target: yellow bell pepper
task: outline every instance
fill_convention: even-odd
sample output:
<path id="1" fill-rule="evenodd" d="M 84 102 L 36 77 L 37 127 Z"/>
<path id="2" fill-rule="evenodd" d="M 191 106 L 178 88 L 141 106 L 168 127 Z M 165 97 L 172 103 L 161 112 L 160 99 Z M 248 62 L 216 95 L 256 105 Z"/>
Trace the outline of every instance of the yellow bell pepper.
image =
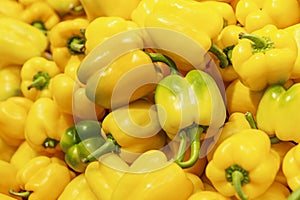
<path id="1" fill-rule="evenodd" d="M 29 200 L 41 199 L 56 200 L 71 180 L 72 177 L 67 167 L 63 161 L 57 158 L 53 157 L 39 156 L 32 159 L 28 162 L 17 172 L 16 177 L 17 181 L 20 186 L 20 191 L 12 189 L 10 193 L 18 197 L 26 198 Z"/>
<path id="2" fill-rule="evenodd" d="M 0 137 L 0 160 L 1 160 L 5 161 L 10 162 L 11 159 L 18 147 L 13 146 L 9 145 Z"/>
<path id="3" fill-rule="evenodd" d="M 236 79 L 228 85 L 225 91 L 226 93 L 226 101 L 227 107 L 229 114 L 231 114 L 235 112 L 240 112 L 244 113 L 249 111 L 250 112 L 255 116 L 257 111 L 258 105 L 264 93 L 264 91 L 255 91 L 249 90 L 251 89 L 247 87 L 239 80 L 241 79 Z"/>
<path id="4" fill-rule="evenodd" d="M 21 77 L 20 75 L 21 67 L 16 65 L 14 66 L 8 66 L 1 69 L 0 70 L 0 86 L 1 90 L 0 95 L 0 101 L 3 101 L 10 97 L 15 96 L 21 96 Z"/>
<path id="5" fill-rule="evenodd" d="M 235 45 L 238 44 L 238 34 L 245 31 L 246 30 L 242 27 L 234 24 L 232 24 L 223 28 L 219 35 L 217 37 L 213 42 L 216 45 L 223 50 L 223 51 L 227 56 L 228 61 L 228 65 L 224 68 L 218 67 L 219 70 L 222 76 L 223 81 L 228 82 L 230 82 L 238 78 L 237 74 L 234 70 L 232 66 L 231 60 L 232 50 Z M 214 55 L 212 55 L 213 57 L 214 59 Z M 216 61 L 218 62 L 217 58 Z"/>
<path id="6" fill-rule="evenodd" d="M 6 100 L 1 102 L 0 103 L 0 136 L 4 141 L 6 144 L 17 147 L 18 146 L 25 140 L 24 130 L 26 121 L 27 119 L 28 113 L 33 103 L 30 99 L 23 97 L 11 97 Z"/>
<path id="7" fill-rule="evenodd" d="M 81 4 L 79 0 L 66 0 L 62 1 L 58 0 L 46 0 L 46 1 L 59 15 L 59 16 L 63 17 L 67 15 L 76 15 L 74 16 L 82 15 L 84 12 L 83 6 Z"/>
<path id="8" fill-rule="evenodd" d="M 82 173 L 78 175 L 73 179 L 71 180 L 57 199 L 58 200 L 98 200 L 94 193 L 91 190 L 88 184 L 84 173 Z M 100 191 L 103 192 L 103 190 Z"/>
<path id="9" fill-rule="evenodd" d="M 188 178 L 193 184 L 193 194 L 197 192 L 205 190 L 204 189 L 204 185 L 202 181 L 199 176 L 193 173 L 187 172 L 186 171 L 186 175 Z"/>
<path id="10" fill-rule="evenodd" d="M 9 17 L 13 18 L 20 19 L 20 13 L 24 12 L 23 11 L 23 6 L 19 3 L 17 1 L 11 0 L 2 0 L 1 2 L 0 13 L 0 17 Z"/>
<path id="11" fill-rule="evenodd" d="M 0 199 L 3 200 L 16 200 L 16 198 L 9 196 L 5 194 L 0 193 Z"/>
<path id="12" fill-rule="evenodd" d="M 47 152 L 51 154 L 61 150 L 59 143 L 61 136 L 65 130 L 69 127 L 74 124 L 72 115 L 65 114 L 61 112 L 58 107 L 52 99 L 48 98 L 40 98 L 34 102 L 30 109 L 28 113 L 27 118 L 25 125 L 25 138 L 31 147 L 37 151 L 43 152 Z"/>
<path id="13" fill-rule="evenodd" d="M 270 187 L 269 187 L 265 193 L 258 197 L 253 199 L 254 200 L 275 200 L 273 199 L 280 200 L 287 200 L 287 199 L 290 194 L 289 188 L 282 184 L 275 181 L 274 181 Z"/>
<path id="14" fill-rule="evenodd" d="M 211 191 L 200 191 L 196 193 L 195 193 L 188 198 L 187 200 L 212 200 L 210 199 L 219 200 L 229 200 L 231 199 L 224 196 L 217 192 Z"/>
<path id="15" fill-rule="evenodd" d="M 214 153 L 218 147 L 223 141 L 236 133 L 240 132 L 242 130 L 251 128 L 251 126 L 246 118 L 245 114 L 240 112 L 235 112 L 231 114 L 230 114 L 228 119 L 225 123 L 222 129 L 220 134 L 216 140 L 216 141 L 213 142 L 213 148 L 212 146 L 207 155 L 208 162 L 209 161 L 212 159 Z"/>
<path id="16" fill-rule="evenodd" d="M 2 57 L 0 61 L 0 68 L 10 65 L 22 65 L 26 61 L 32 57 L 37 56 L 41 56 L 45 51 L 48 45 L 48 40 L 46 36 L 40 31 L 28 24 L 20 20 L 12 18 L 4 17 L 0 17 L 0 24 L 1 28 L 0 33 L 0 42 L 1 44 L 0 53 Z"/>
<path id="17" fill-rule="evenodd" d="M 87 26 L 89 22 L 83 18 L 77 18 L 73 19 L 61 21 L 52 28 L 49 33 L 50 50 L 52 54 L 53 59 L 63 72 L 68 61 L 72 55 L 75 55 L 82 59 L 84 58 L 85 54 L 85 39 L 83 31 Z"/>
<path id="18" fill-rule="evenodd" d="M 96 161 L 89 163 L 89 164 L 86 169 L 84 174 L 87 182 L 90 188 L 98 199 L 105 200 L 111 200 L 111 196 L 120 179 L 129 168 L 128 164 L 122 160 L 119 156 L 113 153 L 109 153 L 101 157 L 100 161 Z"/>
<path id="19" fill-rule="evenodd" d="M 280 166 L 280 158 L 277 152 L 271 149 L 270 139 L 266 133 L 257 129 L 247 129 L 236 133 L 222 142 L 217 148 L 212 159 L 208 164 L 206 168 L 206 174 L 218 192 L 225 196 L 230 197 L 235 196 L 240 199 L 244 200 L 256 198 L 264 193 L 271 185 L 275 179 L 275 178 Z"/>
<path id="20" fill-rule="evenodd" d="M 271 0 L 239 0 L 236 5 L 235 12 L 237 20 L 243 25 L 248 32 L 251 32 L 261 28 L 268 24 L 272 24 L 279 28 L 285 28 L 292 25 L 300 22 L 300 9 L 299 4 L 297 0 L 279 0 L 275 1 Z"/>
<path id="21" fill-rule="evenodd" d="M 60 19 L 58 15 L 47 2 L 43 1 L 36 1 L 25 8 L 21 15 L 21 20 L 37 28 L 47 35 L 48 31 L 55 25 L 60 22 Z"/>
<path id="22" fill-rule="evenodd" d="M 298 24 L 285 28 L 286 31 L 290 32 L 291 36 L 292 34 L 296 42 L 298 51 L 297 52 L 297 56 L 295 64 L 293 68 L 292 74 L 291 75 L 291 79 L 299 79 L 300 77 L 300 40 L 299 36 L 300 32 L 300 25 L 298 22 Z"/>
<path id="23" fill-rule="evenodd" d="M 137 7 L 140 1 L 141 0 L 133 0 L 129 1 L 123 0 L 112 0 L 108 1 L 96 0 L 79 0 L 82 5 L 89 20 L 89 21 L 93 21 L 96 18 L 102 16 L 114 16 L 121 17 L 125 19 L 130 19 L 132 11 Z"/>
<path id="24" fill-rule="evenodd" d="M 234 69 L 240 77 L 241 82 L 252 90 L 257 91 L 265 89 L 269 85 L 280 83 L 283 84 L 289 80 L 297 57 L 297 46 L 293 36 L 287 31 L 283 29 L 278 29 L 273 25 L 266 25 L 266 26 L 249 34 L 247 33 L 242 33 L 239 35 L 240 41 L 233 49 L 232 54 L 232 64 Z"/>
<path id="25" fill-rule="evenodd" d="M 23 95 L 29 99 L 33 100 L 34 101 L 42 97 L 52 98 L 52 95 L 50 90 L 49 89 L 49 85 L 51 81 L 54 76 L 60 73 L 60 70 L 54 61 L 46 59 L 47 58 L 41 57 L 33 57 L 25 62 L 22 67 L 21 72 L 21 90 Z"/>
<path id="26" fill-rule="evenodd" d="M 282 163 L 282 170 L 286 178 L 288 185 L 291 189 L 293 191 L 300 187 L 300 172 L 299 174 L 300 164 L 299 156 L 300 150 L 300 145 L 298 144 L 297 144 L 288 151 L 284 157 Z"/>
<path id="27" fill-rule="evenodd" d="M 112 16 L 110 17 L 98 17 L 94 19 L 94 20 L 90 22 L 85 31 L 85 35 L 86 41 L 85 45 L 86 47 L 86 54 L 87 54 L 99 44 L 106 39 L 113 36 L 114 35 L 123 31 L 139 28 L 137 24 L 130 20 L 125 20 L 125 19 L 121 17 Z"/>
<path id="28" fill-rule="evenodd" d="M 123 175 L 120 179 L 111 196 L 111 200 L 117 200 L 121 199 L 128 200 L 136 200 L 141 199 L 150 200 L 160 200 L 169 199 L 186 200 L 193 192 L 194 187 L 192 181 L 188 177 L 184 171 L 176 163 L 172 162 L 168 162 L 165 154 L 158 150 L 152 150 L 146 152 L 142 154 L 134 161 L 130 167 L 129 171 Z"/>
<path id="29" fill-rule="evenodd" d="M 275 181 L 282 184 L 288 186 L 286 176 L 284 174 L 282 170 L 282 163 L 285 156 L 288 151 L 296 145 L 296 144 L 293 143 L 289 141 L 280 141 L 280 142 L 272 144 L 271 147 L 273 149 L 279 154 L 281 163 L 280 168 L 276 176 Z"/>
<path id="30" fill-rule="evenodd" d="M 126 162 L 131 162 L 131 158 L 127 160 L 131 155 L 135 157 L 149 150 L 162 148 L 166 143 L 166 135 L 161 129 L 158 119 L 157 112 L 155 108 L 153 103 L 146 100 L 141 99 L 131 103 L 127 106 L 124 106 L 114 110 L 107 115 L 105 117 L 102 122 L 102 126 L 103 134 L 106 139 L 105 143 L 95 151 L 90 154 L 87 158 L 88 161 L 93 158 L 99 158 L 104 154 L 108 152 L 113 151 L 120 153 L 120 155 Z"/>
<path id="31" fill-rule="evenodd" d="M 9 195 L 9 190 L 12 189 L 16 190 L 20 189 L 16 178 L 17 172 L 17 168 L 14 167 L 11 163 L 1 160 L 0 161 L 0 177 L 1 175 L 0 184 L 0 195 L 1 193 Z"/>
<path id="32" fill-rule="evenodd" d="M 45 0 L 18 0 L 19 3 L 24 7 L 25 7 L 25 8 L 38 1 L 42 2 Z"/>

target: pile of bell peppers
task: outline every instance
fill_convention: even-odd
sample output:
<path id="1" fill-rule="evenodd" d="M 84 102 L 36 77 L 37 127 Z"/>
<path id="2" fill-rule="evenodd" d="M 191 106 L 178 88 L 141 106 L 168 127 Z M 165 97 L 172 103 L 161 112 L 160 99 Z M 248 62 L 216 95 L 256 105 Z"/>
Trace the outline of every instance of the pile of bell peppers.
<path id="1" fill-rule="evenodd" d="M 1 0 L 0 13 L 0 175 L 0 199 L 7 200 L 128 200 L 213 200 L 300 200 L 300 69 L 300 1 L 296 0 L 95 0 Z"/>

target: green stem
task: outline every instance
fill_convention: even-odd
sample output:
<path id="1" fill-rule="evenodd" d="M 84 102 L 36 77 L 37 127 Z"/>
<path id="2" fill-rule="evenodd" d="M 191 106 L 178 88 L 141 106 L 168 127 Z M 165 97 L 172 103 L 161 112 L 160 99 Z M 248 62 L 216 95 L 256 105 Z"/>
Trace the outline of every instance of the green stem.
<path id="1" fill-rule="evenodd" d="M 25 200 L 25 199 L 29 199 L 28 198 L 32 192 L 31 191 L 27 191 L 15 192 L 12 188 L 11 190 L 10 188 L 9 193 L 15 196 L 20 197 Z"/>
<path id="2" fill-rule="evenodd" d="M 169 57 L 164 55 L 160 53 L 154 53 L 146 52 L 145 50 L 145 53 L 149 56 L 153 63 L 154 62 L 162 62 L 169 66 L 171 71 L 171 74 L 178 74 L 178 70 L 176 65 L 174 61 L 170 58 Z"/>
<path id="3" fill-rule="evenodd" d="M 185 131 L 179 132 L 182 134 L 188 134 L 186 135 L 190 138 L 191 144 L 191 151 L 189 159 L 185 161 L 182 161 L 182 156 L 184 156 L 184 152 L 181 151 L 186 149 L 179 149 L 178 154 L 179 155 L 178 158 L 180 159 L 175 161 L 179 166 L 183 168 L 187 168 L 193 166 L 197 161 L 199 157 L 200 149 L 200 137 L 203 132 L 204 129 L 200 126 L 195 126 L 193 125 L 192 127 L 188 127 Z"/>
<path id="4" fill-rule="evenodd" d="M 248 112 L 245 113 L 245 117 L 249 124 L 252 129 L 258 129 L 252 113 L 248 111 Z"/>
<path id="5" fill-rule="evenodd" d="M 270 139 L 271 144 L 276 144 L 281 142 L 281 140 L 275 136 L 271 136 Z"/>
<path id="6" fill-rule="evenodd" d="M 95 160 L 95 158 L 97 159 L 103 155 L 110 152 L 117 152 L 117 154 L 120 150 L 120 146 L 117 142 L 113 137 L 111 134 L 107 134 L 107 138 L 105 143 L 100 147 L 96 150 L 88 155 L 87 157 L 82 159 L 82 162 L 85 163 Z"/>
<path id="7" fill-rule="evenodd" d="M 235 46 L 236 45 L 232 45 L 230 46 L 229 46 L 223 49 L 223 51 L 225 54 L 227 58 L 228 64 L 228 66 L 232 66 L 232 53 L 233 49 Z"/>
<path id="8" fill-rule="evenodd" d="M 83 11 L 83 6 L 81 5 L 79 5 L 74 7 L 73 6 L 72 11 L 76 12 L 80 12 Z"/>
<path id="9" fill-rule="evenodd" d="M 35 21 L 30 24 L 35 27 L 36 28 L 37 28 L 42 31 L 46 36 L 47 34 L 47 30 L 43 22 L 39 20 L 37 21 Z"/>
<path id="10" fill-rule="evenodd" d="M 70 38 L 67 43 L 67 46 L 69 50 L 72 54 L 84 54 L 85 50 L 85 39 L 83 37 L 75 36 L 71 38 Z"/>
<path id="11" fill-rule="evenodd" d="M 298 188 L 291 193 L 288 197 L 287 200 L 300 200 L 300 187 Z"/>
<path id="12" fill-rule="evenodd" d="M 42 146 L 45 148 L 54 148 L 58 145 L 56 144 L 59 144 L 59 141 L 51 138 L 46 138 L 43 143 Z"/>
<path id="13" fill-rule="evenodd" d="M 175 160 L 178 161 L 183 161 L 186 148 L 187 140 L 187 136 L 185 131 L 183 130 L 179 133 L 180 139 L 180 143 L 177 155 Z"/>
<path id="14" fill-rule="evenodd" d="M 219 48 L 219 47 L 212 43 L 211 48 L 210 46 L 209 52 L 213 53 L 217 58 L 218 58 L 220 67 L 223 68 L 227 67 L 229 65 L 227 56 L 226 55 L 223 51 L 223 50 Z"/>
<path id="15" fill-rule="evenodd" d="M 50 76 L 47 72 L 40 72 L 42 71 L 39 72 L 33 76 L 33 81 L 27 88 L 29 91 L 32 88 L 36 88 L 38 90 L 42 90 L 48 87 L 51 77 Z"/>
<path id="16" fill-rule="evenodd" d="M 240 198 L 243 200 L 247 200 L 248 198 L 249 197 L 245 194 L 244 194 L 242 190 L 242 186 L 250 182 L 249 176 L 248 172 L 238 165 L 237 166 L 236 164 L 229 167 L 225 170 L 225 174 L 227 181 L 231 183 L 235 189 L 235 190 Z"/>
<path id="17" fill-rule="evenodd" d="M 247 39 L 253 42 L 252 46 L 253 52 L 253 53 L 262 52 L 264 53 L 265 52 L 273 48 L 274 48 L 274 44 L 272 40 L 269 38 L 265 37 L 261 37 L 257 35 L 253 34 L 244 33 L 240 33 L 239 35 L 239 39 Z"/>

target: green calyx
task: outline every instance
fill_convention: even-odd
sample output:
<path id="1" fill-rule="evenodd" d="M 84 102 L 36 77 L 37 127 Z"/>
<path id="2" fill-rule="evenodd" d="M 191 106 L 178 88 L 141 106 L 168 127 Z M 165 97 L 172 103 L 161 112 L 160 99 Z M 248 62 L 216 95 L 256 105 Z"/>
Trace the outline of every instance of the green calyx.
<path id="1" fill-rule="evenodd" d="M 51 78 L 49 74 L 46 72 L 39 71 L 38 73 L 33 76 L 33 80 L 32 82 L 27 88 L 29 91 L 32 88 L 36 88 L 36 89 L 41 91 L 42 90 L 48 88 L 49 83 Z"/>
<path id="2" fill-rule="evenodd" d="M 175 161 L 179 166 L 183 168 L 187 168 L 193 166 L 197 161 L 199 157 L 200 149 L 200 137 L 204 130 L 205 129 L 198 125 L 193 125 L 190 127 L 188 127 L 180 131 L 179 135 L 181 139 L 177 155 L 175 159 Z M 184 155 L 186 150 L 187 142 L 187 137 L 188 137 L 190 141 L 191 149 L 190 157 L 188 160 L 184 161 Z"/>
<path id="3" fill-rule="evenodd" d="M 10 194 L 15 196 L 20 197 L 24 200 L 27 200 L 32 192 L 30 191 L 25 191 L 27 190 L 24 191 L 16 192 L 12 189 L 10 189 L 9 192 Z"/>
<path id="4" fill-rule="evenodd" d="M 235 46 L 236 45 L 232 45 L 230 46 L 229 46 L 223 49 L 223 51 L 227 58 L 228 64 L 228 66 L 232 66 L 232 60 L 231 62 L 232 57 L 232 53 L 233 49 Z"/>
<path id="5" fill-rule="evenodd" d="M 85 38 L 83 37 L 77 36 L 73 36 L 75 37 L 70 38 L 67 43 L 67 46 L 71 54 L 84 54 L 85 52 Z"/>
<path id="6" fill-rule="evenodd" d="M 261 37 L 257 35 L 253 34 L 241 33 L 239 35 L 239 39 L 247 39 L 251 41 L 253 43 L 251 44 L 253 51 L 251 52 L 256 53 L 264 53 L 269 50 L 274 48 L 274 42 L 270 39 L 272 38 L 266 37 Z"/>
<path id="7" fill-rule="evenodd" d="M 221 49 L 216 45 L 212 43 L 211 48 L 210 46 L 209 52 L 210 52 L 216 56 L 218 58 L 219 62 L 219 66 L 222 68 L 224 68 L 228 66 L 229 64 L 227 55 L 226 55 L 222 49 Z"/>
<path id="8" fill-rule="evenodd" d="M 37 28 L 42 31 L 46 36 L 47 34 L 47 30 L 43 22 L 39 20 L 35 21 L 30 24 L 35 27 L 36 28 Z"/>
<path id="9" fill-rule="evenodd" d="M 235 164 L 227 168 L 225 171 L 227 181 L 231 183 L 234 186 L 235 190 L 240 198 L 243 200 L 247 200 L 248 198 L 248 196 L 242 192 L 242 186 L 250 182 L 249 173 L 241 167 L 239 165 Z"/>
<path id="10" fill-rule="evenodd" d="M 178 72 L 177 67 L 175 63 L 172 59 L 167 56 L 160 53 L 153 53 L 144 51 L 150 58 L 152 61 L 153 62 L 160 62 L 164 63 L 170 67 L 171 73 L 172 74 L 178 74 Z"/>
<path id="11" fill-rule="evenodd" d="M 55 148 L 59 143 L 59 141 L 51 138 L 46 138 L 43 143 L 42 146 L 45 148 Z"/>

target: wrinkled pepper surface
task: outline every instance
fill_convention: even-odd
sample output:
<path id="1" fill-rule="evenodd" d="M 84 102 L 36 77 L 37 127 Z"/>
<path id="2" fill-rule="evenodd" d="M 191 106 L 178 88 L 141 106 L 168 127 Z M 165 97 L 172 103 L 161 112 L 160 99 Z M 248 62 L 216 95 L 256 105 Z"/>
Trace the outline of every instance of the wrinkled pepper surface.
<path id="1" fill-rule="evenodd" d="M 212 159 L 208 164 L 206 170 L 206 175 L 218 192 L 225 196 L 230 197 L 235 196 L 241 200 L 253 199 L 263 194 L 271 185 L 274 181 L 280 165 L 280 158 L 277 152 L 271 149 L 271 144 L 268 135 L 262 131 L 257 129 L 246 129 L 234 134 L 222 142 L 217 148 Z M 268 173 L 268 177 L 264 175 Z"/>
<path id="2" fill-rule="evenodd" d="M 286 89 L 281 85 L 275 85 L 269 86 L 262 97 L 260 102 L 258 108 L 256 116 L 258 128 L 264 131 L 271 136 L 275 136 L 279 139 L 283 141 L 293 141 L 298 143 L 300 141 L 298 124 L 300 123 L 298 113 L 294 111 L 298 106 L 300 102 L 300 98 L 299 94 L 300 88 L 300 83 L 294 83 L 290 88 Z"/>
<path id="3" fill-rule="evenodd" d="M 6 17 L 0 17 L 0 24 L 1 28 L 0 33 L 0 39 L 1 47 L 0 53 L 2 57 L 0 61 L 0 68 L 9 65 L 22 65 L 26 61 L 32 57 L 37 56 L 41 56 L 46 49 L 48 45 L 48 41 L 46 36 L 40 31 L 29 24 L 20 20 L 12 18 Z"/>
<path id="4" fill-rule="evenodd" d="M 31 107 L 33 105 L 33 101 L 27 98 L 23 97 L 11 97 L 6 100 L 1 102 L 0 103 L 0 137 L 9 145 L 17 147 L 18 146 L 25 140 L 25 135 L 24 130 L 26 125 L 26 121 Z"/>
<path id="5" fill-rule="evenodd" d="M 16 65 L 12 66 L 8 66 L 0 69 L 0 86 L 1 90 L 0 95 L 0 101 L 3 101 L 10 97 L 15 96 L 21 96 L 21 79 L 20 75 L 21 67 Z"/>
<path id="6" fill-rule="evenodd" d="M 82 17 L 73 19 L 61 21 L 53 27 L 49 33 L 50 50 L 52 54 L 53 59 L 62 71 L 64 71 L 64 68 L 72 55 L 76 55 L 81 59 L 83 59 L 85 55 L 85 44 L 84 29 L 88 26 L 88 21 Z"/>
<path id="7" fill-rule="evenodd" d="M 247 31 L 251 32 L 261 28 L 268 24 L 272 24 L 279 28 L 285 28 L 292 25 L 300 22 L 300 9 L 299 4 L 297 0 L 239 0 L 236 5 L 235 12 L 237 20 L 244 26 Z M 285 15 L 287 17 L 281 17 Z"/>
<path id="8" fill-rule="evenodd" d="M 240 39 L 239 43 L 233 48 L 232 55 L 232 64 L 234 69 L 239 76 L 242 83 L 251 89 L 257 91 L 265 89 L 269 85 L 279 83 L 284 84 L 291 76 L 297 56 L 297 46 L 293 36 L 287 31 L 283 29 L 278 29 L 273 25 L 269 24 L 260 29 L 250 33 L 240 33 L 239 37 Z"/>
<path id="9" fill-rule="evenodd" d="M 47 58 L 41 57 L 33 57 L 26 61 L 23 65 L 21 69 L 21 90 L 24 96 L 34 101 L 39 98 L 44 97 L 46 97 L 51 98 L 52 96 L 51 92 L 49 88 L 49 85 L 53 77 L 60 73 L 60 69 L 59 68 L 54 61 L 46 59 Z"/>
<path id="10" fill-rule="evenodd" d="M 18 171 L 16 177 L 21 190 L 20 191 L 16 191 L 12 189 L 9 192 L 17 197 L 27 198 L 28 200 L 43 199 L 56 200 L 61 193 L 71 180 L 72 176 L 64 162 L 64 161 L 54 157 L 39 156 L 32 159 L 28 162 L 20 169 Z"/>
<path id="11" fill-rule="evenodd" d="M 25 138 L 31 147 L 37 151 L 42 152 L 54 153 L 61 150 L 60 147 L 59 142 L 64 131 L 72 125 L 74 124 L 72 115 L 65 114 L 59 111 L 59 109 L 53 100 L 49 98 L 40 98 L 34 102 L 29 110 L 25 124 Z"/>
<path id="12" fill-rule="evenodd" d="M 200 136 L 205 131 L 204 129 L 209 126 L 206 137 L 211 137 L 219 133 L 219 130 L 225 121 L 226 113 L 225 105 L 219 89 L 215 81 L 208 73 L 198 70 L 192 70 L 183 77 L 176 73 L 175 72 L 167 76 L 160 81 L 155 91 L 155 102 L 157 106 L 159 121 L 163 129 L 170 139 L 175 139 L 176 135 L 180 137 L 181 142 L 178 153 L 177 163 L 183 167 L 190 167 L 196 162 L 199 156 L 200 146 Z M 190 159 L 183 162 L 183 154 L 188 142 L 187 143 L 187 138 L 189 138 L 191 143 L 191 150 Z"/>
<path id="13" fill-rule="evenodd" d="M 129 157 L 135 157 L 149 150 L 162 148 L 166 142 L 166 134 L 162 131 L 159 123 L 156 109 L 153 103 L 146 100 L 140 99 L 126 106 L 114 110 L 107 115 L 105 117 L 102 122 L 103 137 L 107 140 L 102 146 L 88 156 L 86 160 L 88 161 L 94 158 L 98 158 L 104 154 L 114 151 L 115 152 L 120 153 L 121 156 L 125 161 L 130 162 L 132 158 Z"/>

